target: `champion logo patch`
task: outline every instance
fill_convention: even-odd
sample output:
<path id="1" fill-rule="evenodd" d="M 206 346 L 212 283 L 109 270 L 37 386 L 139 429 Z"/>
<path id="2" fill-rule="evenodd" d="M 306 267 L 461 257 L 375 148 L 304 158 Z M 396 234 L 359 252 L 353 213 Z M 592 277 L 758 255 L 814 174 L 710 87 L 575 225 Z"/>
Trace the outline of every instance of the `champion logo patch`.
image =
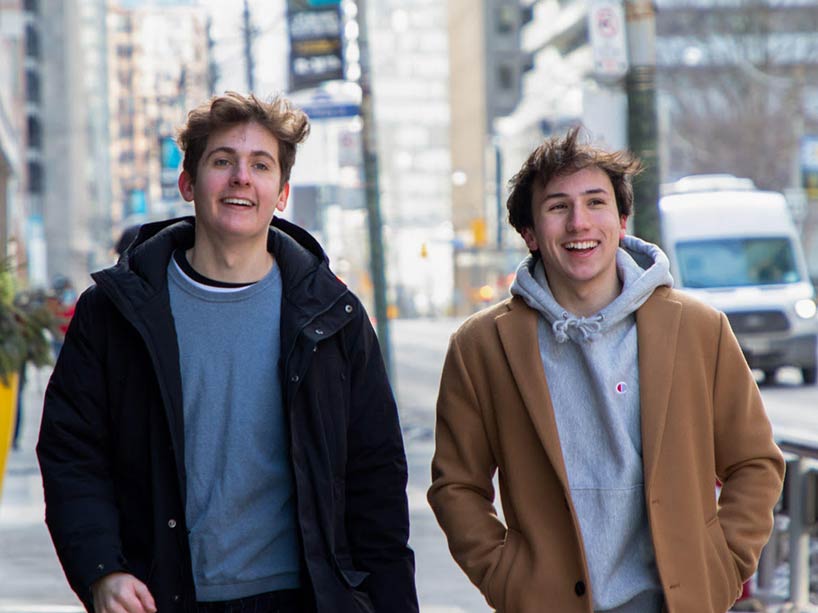
<path id="1" fill-rule="evenodd" d="M 621 381 L 616 384 L 615 389 L 616 393 L 621 394 L 623 394 L 627 392 L 627 386 L 626 382 Z"/>

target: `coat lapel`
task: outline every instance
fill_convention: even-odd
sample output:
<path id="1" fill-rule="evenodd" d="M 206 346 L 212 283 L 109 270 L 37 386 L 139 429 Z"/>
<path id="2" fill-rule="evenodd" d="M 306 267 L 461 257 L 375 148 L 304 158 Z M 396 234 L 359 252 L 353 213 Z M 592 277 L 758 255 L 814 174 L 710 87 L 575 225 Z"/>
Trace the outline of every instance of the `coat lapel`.
<path id="1" fill-rule="evenodd" d="M 657 290 L 636 312 L 638 342 L 639 384 L 640 392 L 643 463 L 646 487 L 651 487 L 664 431 L 670 394 L 682 306 L 679 302 L 666 298 L 667 291 Z"/>
<path id="2" fill-rule="evenodd" d="M 526 408 L 553 468 L 565 490 L 569 489 L 554 413 L 539 351 L 537 324 L 537 313 L 523 304 L 520 299 L 515 297 L 509 304 L 509 310 L 498 317 L 496 322 L 503 349 Z"/>

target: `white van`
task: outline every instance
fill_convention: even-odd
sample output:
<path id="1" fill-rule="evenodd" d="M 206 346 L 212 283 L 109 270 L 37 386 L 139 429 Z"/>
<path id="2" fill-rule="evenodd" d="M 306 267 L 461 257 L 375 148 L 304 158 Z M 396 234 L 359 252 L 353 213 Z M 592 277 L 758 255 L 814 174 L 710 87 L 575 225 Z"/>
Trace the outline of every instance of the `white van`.
<path id="1" fill-rule="evenodd" d="M 809 278 L 800 241 L 784 196 L 780 193 L 757 190 L 751 180 L 725 175 L 701 175 L 683 178 L 674 183 L 663 185 L 659 206 L 661 220 L 663 247 L 670 259 L 675 285 L 717 308 L 726 314 L 751 367 L 762 370 L 767 382 L 773 381 L 778 367 L 791 366 L 800 368 L 804 384 L 816 384 L 816 347 L 818 339 L 818 317 L 816 313 L 815 290 Z"/>

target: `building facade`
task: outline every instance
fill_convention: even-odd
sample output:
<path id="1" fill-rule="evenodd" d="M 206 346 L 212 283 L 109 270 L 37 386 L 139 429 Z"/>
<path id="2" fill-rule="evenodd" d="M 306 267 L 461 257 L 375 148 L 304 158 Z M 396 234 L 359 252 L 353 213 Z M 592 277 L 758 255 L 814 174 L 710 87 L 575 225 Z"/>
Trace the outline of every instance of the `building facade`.
<path id="1" fill-rule="evenodd" d="M 180 157 L 174 143 L 176 130 L 185 122 L 187 111 L 209 98 L 208 75 L 208 46 L 205 14 L 200 7 L 136 5 L 129 8 L 111 6 L 108 13 L 108 90 L 111 184 L 111 219 L 115 233 L 132 224 L 193 211 L 183 204 L 177 186 Z"/>
<path id="2" fill-rule="evenodd" d="M 25 201 L 25 115 L 24 111 L 25 89 L 24 55 L 25 51 L 25 22 L 22 2 L 18 0 L 0 0 L 0 57 L 4 58 L 0 65 L 0 261 L 10 257 L 11 266 L 18 270 L 18 274 L 25 276 L 26 260 L 24 239 Z"/>
<path id="3" fill-rule="evenodd" d="M 451 121 L 450 125 L 452 201 L 454 310 L 459 315 L 466 315 L 507 296 L 509 283 L 517 264 L 525 254 L 523 243 L 507 224 L 505 211 L 506 183 L 515 158 L 510 152 L 524 150 L 533 135 L 528 126 L 501 133 L 498 122 L 521 104 L 531 57 L 522 46 L 521 36 L 533 16 L 530 5 L 514 0 L 449 0 L 448 19 Z"/>
<path id="4" fill-rule="evenodd" d="M 369 2 L 370 58 L 375 105 L 380 193 L 390 303 L 397 307 L 396 315 L 412 317 L 450 313 L 452 301 L 453 250 L 451 164 L 449 154 L 450 136 L 449 43 L 447 32 L 447 2 L 436 0 L 379 0 Z"/>

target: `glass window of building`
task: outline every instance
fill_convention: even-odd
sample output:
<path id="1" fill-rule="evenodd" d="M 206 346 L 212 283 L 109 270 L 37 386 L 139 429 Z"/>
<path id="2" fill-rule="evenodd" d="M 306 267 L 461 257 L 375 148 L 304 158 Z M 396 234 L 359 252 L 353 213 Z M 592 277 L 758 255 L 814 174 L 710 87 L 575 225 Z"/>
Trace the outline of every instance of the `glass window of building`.
<path id="1" fill-rule="evenodd" d="M 43 170 L 41 164 L 37 161 L 28 161 L 28 192 L 32 194 L 43 194 Z"/>
<path id="2" fill-rule="evenodd" d="M 29 116 L 27 119 L 27 141 L 29 147 L 38 149 L 42 147 L 42 131 L 40 122 L 38 118 L 34 116 Z"/>
<path id="3" fill-rule="evenodd" d="M 40 57 L 40 44 L 38 31 L 32 23 L 26 24 L 25 39 L 26 56 L 35 59 Z"/>
<path id="4" fill-rule="evenodd" d="M 32 69 L 26 69 L 26 99 L 28 102 L 39 103 L 41 98 L 40 85 L 40 81 L 38 73 Z"/>

